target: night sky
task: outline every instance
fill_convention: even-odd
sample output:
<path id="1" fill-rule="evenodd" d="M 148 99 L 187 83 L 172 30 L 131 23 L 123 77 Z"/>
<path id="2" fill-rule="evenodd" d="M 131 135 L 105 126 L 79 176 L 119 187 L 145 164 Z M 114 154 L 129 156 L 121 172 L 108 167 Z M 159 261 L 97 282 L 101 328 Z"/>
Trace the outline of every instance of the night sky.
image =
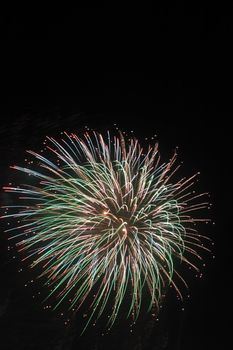
<path id="1" fill-rule="evenodd" d="M 194 275 L 187 276 L 191 291 L 191 298 L 182 305 L 172 295 L 168 297 L 167 305 L 161 316 L 161 324 L 147 327 L 149 320 L 139 322 L 137 334 L 130 335 L 123 325 L 115 328 L 111 335 L 103 337 L 91 328 L 83 338 L 74 336 L 75 328 L 67 330 L 62 319 L 49 310 L 44 310 L 37 292 L 44 293 L 38 285 L 23 286 L 30 277 L 25 269 L 20 273 L 21 264 L 13 249 L 8 252 L 5 225 L 1 220 L 1 255 L 0 320 L 1 338 L 0 342 L 2 350 L 53 349 L 136 349 L 140 350 L 167 349 L 181 350 L 227 348 L 231 337 L 232 279 L 231 263 L 232 251 L 232 173 L 231 169 L 232 153 L 232 59 L 230 55 L 232 39 L 232 9 L 206 8 L 187 9 L 182 6 L 170 8 L 157 8 L 148 20 L 141 14 L 130 19 L 128 15 L 121 18 L 108 9 L 110 16 L 104 17 L 101 8 L 72 9 L 50 14 L 35 12 L 29 16 L 6 13 L 2 20 L 4 36 L 1 45 L 5 62 L 2 66 L 3 75 L 0 132 L 0 183 L 1 187 L 10 181 L 11 175 L 9 166 L 23 161 L 27 149 L 38 150 L 46 135 L 57 136 L 64 130 L 75 132 L 87 126 L 98 131 L 112 130 L 115 122 L 123 131 L 133 130 L 138 138 L 150 137 L 156 134 L 159 141 L 161 154 L 167 160 L 178 145 L 178 159 L 184 162 L 182 171 L 186 177 L 200 170 L 200 190 L 210 192 L 213 207 L 209 214 L 214 223 L 202 228 L 215 243 L 213 253 L 216 257 L 206 254 L 202 279 L 196 279 Z M 1 203 L 6 200 L 6 196 L 1 189 Z"/>

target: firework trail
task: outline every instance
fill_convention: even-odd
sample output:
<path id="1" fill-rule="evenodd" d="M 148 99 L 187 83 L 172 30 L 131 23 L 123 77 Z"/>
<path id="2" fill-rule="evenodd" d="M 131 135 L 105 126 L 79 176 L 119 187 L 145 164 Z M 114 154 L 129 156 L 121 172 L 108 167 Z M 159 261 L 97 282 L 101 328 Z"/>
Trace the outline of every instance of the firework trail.
<path id="1" fill-rule="evenodd" d="M 166 163 L 161 163 L 158 151 L 158 143 L 143 150 L 136 138 L 127 139 L 121 132 L 118 136 L 112 136 L 108 133 L 105 138 L 95 131 L 80 137 L 74 134 L 64 133 L 60 141 L 47 137 L 47 156 L 31 151 L 27 152 L 37 160 L 37 168 L 33 169 L 17 166 L 11 167 L 29 175 L 35 180 L 35 184 L 4 187 L 4 191 L 18 193 L 22 205 L 12 206 L 13 213 L 2 217 L 15 217 L 20 223 L 8 231 L 18 231 L 13 237 L 21 237 L 17 244 L 19 251 L 23 251 L 27 258 L 32 259 L 31 267 L 39 266 L 43 269 L 40 276 L 45 276 L 53 289 L 48 296 L 57 295 L 56 307 L 66 299 L 71 298 L 70 308 L 78 310 L 96 286 L 97 290 L 89 307 L 89 315 L 86 327 L 94 316 L 96 320 L 102 315 L 108 303 L 112 301 L 111 312 L 108 321 L 108 327 L 112 326 L 120 312 L 120 308 L 125 298 L 130 296 L 130 302 L 128 306 L 128 316 L 132 315 L 134 321 L 139 317 L 144 290 L 150 295 L 149 309 L 158 309 L 164 290 L 171 284 L 180 295 L 179 289 L 174 281 L 175 274 L 185 283 L 173 266 L 181 261 L 198 270 L 192 261 L 192 257 L 201 258 L 197 251 L 203 248 L 202 238 L 195 229 L 195 222 L 207 220 L 191 216 L 195 211 L 208 207 L 208 203 L 199 199 L 207 193 L 195 194 L 192 190 L 197 174 L 187 178 L 182 178 L 178 181 L 173 180 L 180 165 L 175 165 L 176 154 Z"/>

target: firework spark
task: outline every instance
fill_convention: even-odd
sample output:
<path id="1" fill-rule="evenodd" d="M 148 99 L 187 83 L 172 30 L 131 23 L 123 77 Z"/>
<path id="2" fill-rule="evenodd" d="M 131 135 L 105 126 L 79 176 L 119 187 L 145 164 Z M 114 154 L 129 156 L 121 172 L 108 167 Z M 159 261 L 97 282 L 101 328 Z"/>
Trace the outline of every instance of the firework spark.
<path id="1" fill-rule="evenodd" d="M 32 266 L 42 266 L 41 276 L 46 276 L 52 288 L 50 295 L 57 295 L 56 307 L 64 300 L 71 298 L 70 308 L 78 310 L 97 285 L 98 287 L 93 300 L 90 304 L 88 323 L 94 318 L 98 319 L 103 313 L 108 303 L 112 302 L 111 313 L 108 326 L 111 327 L 115 321 L 123 301 L 130 296 L 128 315 L 133 315 L 133 319 L 137 320 L 142 304 L 142 297 L 145 290 L 150 296 L 149 309 L 158 308 L 164 290 L 171 284 L 180 295 L 179 289 L 174 281 L 175 274 L 182 280 L 174 266 L 180 261 L 185 263 L 198 270 L 192 261 L 192 257 L 200 257 L 198 251 L 203 248 L 201 237 L 195 229 L 195 223 L 206 219 L 190 216 L 194 212 L 206 207 L 208 203 L 199 199 L 207 193 L 194 194 L 192 190 L 197 174 L 190 177 L 174 181 L 179 165 L 175 165 L 176 154 L 166 163 L 161 163 L 157 144 L 144 150 L 136 138 L 126 139 L 122 133 L 113 137 L 108 133 L 105 140 L 101 134 L 93 132 L 80 137 L 74 134 L 65 133 L 59 142 L 52 138 L 47 138 L 47 156 L 31 151 L 27 151 L 37 160 L 37 168 L 31 169 L 13 165 L 13 168 L 31 176 L 35 181 L 34 185 L 22 185 L 18 187 L 4 187 L 4 191 L 18 193 L 23 205 L 11 207 L 17 211 L 4 217 L 16 217 L 20 224 L 8 231 L 18 231 L 14 236 L 22 238 L 17 244 L 20 251 L 23 251 L 27 258 L 33 257 Z"/>

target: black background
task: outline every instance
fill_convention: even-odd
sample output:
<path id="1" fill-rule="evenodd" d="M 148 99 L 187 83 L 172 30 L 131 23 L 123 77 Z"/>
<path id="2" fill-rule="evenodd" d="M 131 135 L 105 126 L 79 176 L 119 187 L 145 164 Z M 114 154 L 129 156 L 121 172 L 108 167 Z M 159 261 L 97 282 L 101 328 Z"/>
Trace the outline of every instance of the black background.
<path id="1" fill-rule="evenodd" d="M 210 214 L 216 224 L 206 229 L 215 242 L 214 252 L 216 259 L 207 259 L 203 278 L 198 280 L 190 278 L 192 295 L 183 313 L 179 311 L 182 306 L 171 306 L 167 323 L 169 342 L 167 349 L 202 349 L 227 348 L 231 337 L 231 318 L 232 274 L 231 270 L 232 232 L 231 218 L 232 200 L 232 173 L 231 169 L 232 155 L 232 58 L 231 54 L 232 32 L 232 8 L 206 8 L 202 6 L 188 9 L 181 5 L 168 8 L 154 8 L 150 16 L 139 11 L 126 13 L 120 9 L 94 8 L 73 9 L 49 13 L 43 9 L 31 10 L 21 13 L 6 12 L 2 19 L 3 28 L 2 55 L 5 60 L 3 66 L 0 142 L 1 156 L 1 186 L 9 181 L 9 166 L 24 159 L 24 149 L 36 149 L 46 135 L 58 135 L 62 130 L 75 131 L 87 125 L 98 130 L 112 128 L 115 122 L 123 130 L 133 130 L 138 137 L 158 135 L 161 152 L 166 157 L 170 156 L 175 147 L 179 145 L 179 158 L 184 161 L 183 170 L 186 176 L 200 170 L 201 189 L 210 191 L 213 208 Z M 18 273 L 17 257 L 14 262 L 7 251 L 6 235 L 2 223 L 1 292 L 2 313 L 0 318 L 2 335 L 0 341 L 5 349 L 55 349 L 54 340 L 59 332 L 63 334 L 63 324 L 52 313 L 44 311 L 39 302 L 31 300 L 31 292 L 23 287 L 22 279 Z M 90 349 L 111 348 L 121 334 L 103 341 L 93 334 L 93 341 L 76 340 L 77 348 Z M 153 332 L 142 349 L 156 349 L 156 336 Z M 126 345 L 130 349 L 137 349 L 132 345 Z"/>

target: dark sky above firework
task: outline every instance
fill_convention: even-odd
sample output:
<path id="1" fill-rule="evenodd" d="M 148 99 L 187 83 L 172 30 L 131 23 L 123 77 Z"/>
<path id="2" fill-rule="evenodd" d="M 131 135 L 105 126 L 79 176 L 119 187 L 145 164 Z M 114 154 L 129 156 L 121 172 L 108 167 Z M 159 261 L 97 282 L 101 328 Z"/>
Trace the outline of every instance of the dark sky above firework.
<path id="1" fill-rule="evenodd" d="M 8 166 L 24 158 L 24 149 L 37 147 L 46 134 L 57 135 L 61 130 L 68 129 L 68 131 L 87 125 L 96 128 L 108 127 L 117 122 L 122 129 L 133 130 L 138 137 L 151 137 L 156 133 L 159 137 L 161 152 L 169 157 L 171 149 L 179 146 L 180 160 L 184 161 L 186 170 L 201 172 L 200 189 L 211 191 L 214 207 L 211 214 L 216 222 L 213 233 L 216 244 L 216 261 L 207 261 L 202 281 L 197 283 L 191 281 L 192 299 L 185 307 L 184 313 L 180 313 L 180 306 L 171 305 L 168 326 L 170 337 L 175 343 L 181 342 L 180 349 L 202 349 L 213 348 L 217 342 L 223 347 L 227 340 L 229 329 L 226 319 L 226 309 L 229 309 L 231 290 L 229 278 L 230 274 L 230 251 L 231 243 L 229 218 L 231 183 L 229 167 L 230 159 L 229 152 L 232 148 L 230 121 L 232 113 L 231 88 L 227 82 L 231 80 L 228 50 L 229 46 L 228 41 L 232 33 L 232 20 L 230 12 L 221 13 L 220 8 L 209 10 L 202 8 L 195 11 L 190 15 L 181 9 L 172 9 L 161 11 L 148 25 L 148 29 L 156 43 L 159 54 L 156 54 L 157 62 L 141 64 L 135 70 L 101 69 L 88 64 L 83 64 L 80 58 L 85 50 L 80 48 L 87 41 L 96 53 L 99 46 L 96 32 L 84 33 L 80 23 L 81 34 L 75 34 L 77 16 L 68 12 L 56 19 L 46 18 L 40 30 L 40 19 L 21 17 L 7 14 L 3 21 L 6 34 L 3 50 L 6 54 L 7 72 L 4 81 L 5 90 L 1 107 L 0 147 L 1 153 L 1 186 L 7 182 Z M 14 348 L 15 344 L 29 343 L 41 339 L 41 344 L 57 331 L 56 325 L 50 326 L 50 315 L 40 310 L 40 305 L 32 300 L 30 291 L 22 285 L 16 262 L 8 263 L 10 257 L 3 237 L 1 237 L 1 248 L 3 252 L 1 260 L 2 277 L 1 296 L 2 314 L 0 321 L 4 336 L 3 342 L 9 342 L 9 349 Z M 78 18 L 84 16 L 93 22 L 95 11 L 86 9 L 81 13 L 77 14 Z M 185 55 L 173 54 L 181 51 L 176 39 L 181 38 L 181 47 L 185 47 Z M 146 57 L 151 57 L 152 49 L 156 51 L 150 41 L 151 53 L 143 49 Z M 216 51 L 221 52 L 220 61 L 216 59 Z M 65 57 L 64 63 L 58 63 L 58 57 Z M 79 49 L 73 39 L 79 37 Z M 221 324 L 225 325 L 225 331 L 221 330 Z M 148 342 L 154 343 L 153 335 Z M 119 51 L 126 56 L 125 49 Z"/>

